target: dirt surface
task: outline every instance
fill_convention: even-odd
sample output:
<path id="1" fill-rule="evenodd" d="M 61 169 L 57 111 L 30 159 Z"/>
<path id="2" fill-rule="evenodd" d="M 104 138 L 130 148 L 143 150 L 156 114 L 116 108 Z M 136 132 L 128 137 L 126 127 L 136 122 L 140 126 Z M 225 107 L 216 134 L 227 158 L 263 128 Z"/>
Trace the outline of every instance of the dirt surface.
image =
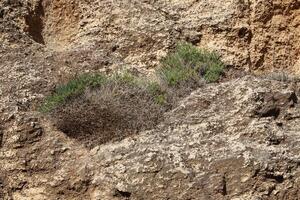
<path id="1" fill-rule="evenodd" d="M 0 0 L 0 199 L 10 200 L 75 199 L 164 199 L 185 199 L 213 200 L 222 199 L 243 200 L 278 199 L 292 200 L 300 199 L 299 143 L 300 139 L 299 81 L 279 81 L 247 75 L 251 72 L 282 70 L 296 75 L 299 71 L 299 16 L 299 0 L 248 0 L 201 1 L 192 0 L 124 1 L 96 0 L 91 1 L 51 0 Z M 121 67 L 134 68 L 146 76 L 151 73 L 159 61 L 179 40 L 186 40 L 198 46 L 218 51 L 226 64 L 232 68 L 220 83 L 204 85 L 181 101 L 178 106 L 165 114 L 164 119 L 154 129 L 134 135 L 117 142 L 95 145 L 91 149 L 86 147 L 83 141 L 69 136 L 58 130 L 48 118 L 38 112 L 37 108 L 44 98 L 54 90 L 56 86 L 79 74 L 87 72 L 103 72 L 108 73 Z"/>

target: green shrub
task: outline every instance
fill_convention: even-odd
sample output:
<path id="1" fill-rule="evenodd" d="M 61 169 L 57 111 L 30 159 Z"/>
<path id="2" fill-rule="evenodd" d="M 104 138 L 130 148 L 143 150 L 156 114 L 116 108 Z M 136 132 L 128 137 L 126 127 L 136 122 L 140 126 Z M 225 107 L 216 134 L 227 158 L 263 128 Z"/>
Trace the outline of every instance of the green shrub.
<path id="1" fill-rule="evenodd" d="M 214 52 L 210 52 L 206 50 L 201 50 L 197 48 L 191 44 L 187 43 L 179 43 L 176 48 L 174 52 L 168 54 L 161 62 L 161 67 L 158 72 L 159 76 L 170 86 L 175 86 L 179 84 L 184 82 L 191 81 L 197 82 L 203 77 L 208 82 L 214 82 L 218 80 L 220 76 L 223 71 L 223 64 L 220 59 L 218 55 Z"/>
<path id="2" fill-rule="evenodd" d="M 95 87 L 100 85 L 106 82 L 107 81 L 107 77 L 98 74 L 92 75 L 88 74 L 84 74 L 70 81 L 66 84 L 58 87 L 55 91 L 51 96 L 47 97 L 40 109 L 41 112 L 49 112 L 59 106 L 63 104 L 69 99 L 72 97 L 82 94 L 87 87 Z"/>
<path id="3" fill-rule="evenodd" d="M 42 111 L 47 113 L 58 129 L 70 137 L 73 137 L 85 143 L 87 147 L 91 147 L 110 141 L 122 139 L 126 136 L 130 135 L 142 130 L 150 129 L 159 123 L 166 109 L 165 103 L 166 97 L 159 84 L 140 80 L 138 77 L 126 72 L 110 76 L 90 75 L 81 76 L 58 88 L 51 96 L 47 98 L 41 109 Z"/>
<path id="4" fill-rule="evenodd" d="M 117 85 L 123 85 L 129 87 L 135 88 L 141 91 L 144 90 L 146 84 L 146 91 L 149 95 L 153 97 L 155 103 L 162 104 L 163 100 L 164 93 L 161 89 L 159 84 L 155 82 L 142 81 L 137 77 L 127 71 L 123 71 L 125 72 L 116 73 L 111 76 L 108 76 L 100 74 L 87 74 L 81 75 L 74 79 L 69 81 L 67 84 L 59 86 L 54 92 L 54 93 L 46 98 L 44 102 L 40 108 L 40 111 L 44 113 L 50 112 L 56 109 L 57 107 L 62 106 L 68 102 L 72 98 L 82 95 L 84 91 L 88 88 L 100 88 L 100 86 L 105 87 L 105 85 L 116 85 L 115 87 L 119 87 Z"/>
<path id="5" fill-rule="evenodd" d="M 151 82 L 147 83 L 147 91 L 153 96 L 154 100 L 157 104 L 164 105 L 167 103 L 167 92 L 162 89 L 161 85 L 157 82 Z"/>
<path id="6" fill-rule="evenodd" d="M 147 85 L 147 90 L 153 95 L 161 94 L 163 92 L 161 87 L 159 83 L 157 82 L 149 82 Z"/>
<path id="7" fill-rule="evenodd" d="M 155 96 L 154 95 L 154 99 L 157 104 L 161 105 L 165 105 L 167 102 L 167 98 L 166 94 L 160 94 Z"/>
<path id="8" fill-rule="evenodd" d="M 220 76 L 223 72 L 224 68 L 222 64 L 218 63 L 211 63 L 210 67 L 207 69 L 204 75 L 204 77 L 207 82 L 214 82 L 218 81 L 218 80 Z"/>

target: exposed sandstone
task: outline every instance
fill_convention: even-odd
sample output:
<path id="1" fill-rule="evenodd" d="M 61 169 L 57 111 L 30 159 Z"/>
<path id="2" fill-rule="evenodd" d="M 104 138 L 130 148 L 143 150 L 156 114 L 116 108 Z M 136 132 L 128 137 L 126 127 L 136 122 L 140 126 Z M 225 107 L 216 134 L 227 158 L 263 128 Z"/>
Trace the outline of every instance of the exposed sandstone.
<path id="1" fill-rule="evenodd" d="M 7 199 L 11 195 L 16 199 L 24 199 L 28 198 L 39 199 L 121 199 L 130 196 L 130 199 L 285 199 L 299 198 L 299 144 L 300 140 L 299 131 L 299 104 L 290 98 L 291 94 L 299 96 L 299 91 L 295 90 L 294 85 L 247 76 L 217 85 L 213 84 L 201 88 L 182 101 L 179 107 L 166 114 L 166 121 L 162 123 L 155 129 L 121 141 L 100 146 L 90 150 L 86 149 L 81 140 L 74 140 L 54 130 L 52 126 L 45 121 L 36 119 L 31 116 L 23 116 L 21 124 L 14 123 L 4 131 L 4 141 L 2 149 L 2 170 L 3 194 Z M 275 104 L 280 113 L 279 117 L 256 115 L 256 110 L 267 105 L 262 104 L 266 96 L 271 96 L 282 103 Z"/>
<path id="2" fill-rule="evenodd" d="M 235 0 L 225 0 L 221 3 L 215 0 L 203 1 L 190 0 L 186 1 L 129 1 L 125 0 L 119 1 L 75 1 L 71 0 L 57 1 L 47 1 L 28 0 L 21 3 L 14 3 L 11 8 L 19 11 L 13 17 L 5 5 L 2 12 L 5 19 L 14 20 L 14 24 L 29 35 L 36 41 L 45 44 L 49 48 L 56 50 L 69 49 L 80 46 L 91 48 L 95 47 L 100 48 L 105 44 L 110 45 L 112 49 L 124 59 L 125 63 L 148 67 L 155 66 L 159 58 L 180 39 L 187 40 L 199 46 L 217 50 L 223 55 L 226 62 L 237 67 L 255 70 L 264 70 L 287 69 L 298 72 L 300 67 L 298 63 L 299 59 L 300 33 L 299 23 L 300 17 L 299 9 L 300 3 L 296 0 L 249 0 L 245 1 Z"/>
<path id="3" fill-rule="evenodd" d="M 0 199 L 187 199 L 250 199 L 300 199 L 299 144 L 300 140 L 299 113 L 299 85 L 297 81 L 283 82 L 247 76 L 218 84 L 209 84 L 194 92 L 182 101 L 180 106 L 167 113 L 163 122 L 156 128 L 121 141 L 98 146 L 91 150 L 84 147 L 80 140 L 73 139 L 56 130 L 53 125 L 36 111 L 38 104 L 56 85 L 79 73 L 95 71 L 107 71 L 126 65 L 137 68 L 143 73 L 148 73 L 178 40 L 186 40 L 198 46 L 216 50 L 222 55 L 226 64 L 252 71 L 271 71 L 277 69 L 299 73 L 299 53 L 299 4 L 298 0 L 248 0 L 198 1 L 194 0 L 120 1 L 27 0 L 0 0 L 0 173 Z"/>

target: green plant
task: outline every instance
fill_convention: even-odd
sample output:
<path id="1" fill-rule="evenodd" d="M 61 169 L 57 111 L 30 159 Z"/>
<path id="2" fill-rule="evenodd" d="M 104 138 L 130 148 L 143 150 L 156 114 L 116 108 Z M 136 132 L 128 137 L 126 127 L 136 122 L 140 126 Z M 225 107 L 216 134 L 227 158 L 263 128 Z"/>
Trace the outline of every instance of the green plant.
<path id="1" fill-rule="evenodd" d="M 187 43 L 179 43 L 176 47 L 175 51 L 167 55 L 161 62 L 161 67 L 158 72 L 159 76 L 170 86 L 175 86 L 181 83 L 189 81 L 197 82 L 201 79 L 202 75 L 207 82 L 214 82 L 218 80 L 220 75 L 223 71 L 224 66 L 218 55 L 214 52 L 210 52 L 206 50 L 202 50 L 197 48 L 191 44 Z"/>
<path id="2" fill-rule="evenodd" d="M 206 73 L 205 71 L 204 77 L 207 82 L 216 82 L 219 78 L 221 74 L 222 74 L 224 69 L 223 64 L 219 63 L 216 60 L 215 62 L 211 63 L 209 68 L 207 68 Z"/>
<path id="3" fill-rule="evenodd" d="M 162 89 L 159 83 L 157 82 L 150 82 L 145 84 L 147 84 L 146 90 L 147 88 L 147 90 L 150 94 L 155 95 L 163 93 Z"/>
<path id="4" fill-rule="evenodd" d="M 70 137 L 74 137 L 84 142 L 89 147 L 113 140 L 122 139 L 126 136 L 144 130 L 152 128 L 158 123 L 163 116 L 163 113 L 166 109 L 165 103 L 166 99 L 159 86 L 155 83 L 148 84 L 148 82 L 139 81 L 137 77 L 130 74 L 116 74 L 110 77 L 105 76 L 100 80 L 91 77 L 85 78 L 81 77 L 71 81 L 63 86 L 52 95 L 47 98 L 43 106 L 43 110 L 48 113 L 50 118 L 54 121 L 56 127 Z M 59 97 L 59 102 L 55 99 Z"/>
<path id="5" fill-rule="evenodd" d="M 160 105 L 165 105 L 167 103 L 167 99 L 166 94 L 159 94 L 161 95 L 156 95 L 154 98 L 155 102 Z"/>
<path id="6" fill-rule="evenodd" d="M 167 92 L 162 89 L 161 85 L 157 82 L 151 82 L 147 83 L 147 88 L 146 88 L 149 93 L 153 96 L 154 100 L 157 104 L 163 105 L 167 103 Z"/>
<path id="7" fill-rule="evenodd" d="M 134 85 L 138 83 L 138 78 L 128 71 L 126 70 L 118 73 L 113 74 L 110 80 L 112 81 L 116 81 L 114 82 L 122 84 L 127 84 Z"/>
<path id="8" fill-rule="evenodd" d="M 40 108 L 40 111 L 45 113 L 50 111 L 63 104 L 67 102 L 66 101 L 72 97 L 82 94 L 87 87 L 95 87 L 100 85 L 106 82 L 107 81 L 107 77 L 98 74 L 94 75 L 88 74 L 84 74 L 70 81 L 66 84 L 58 87 L 52 95 L 46 98 L 44 102 Z"/>

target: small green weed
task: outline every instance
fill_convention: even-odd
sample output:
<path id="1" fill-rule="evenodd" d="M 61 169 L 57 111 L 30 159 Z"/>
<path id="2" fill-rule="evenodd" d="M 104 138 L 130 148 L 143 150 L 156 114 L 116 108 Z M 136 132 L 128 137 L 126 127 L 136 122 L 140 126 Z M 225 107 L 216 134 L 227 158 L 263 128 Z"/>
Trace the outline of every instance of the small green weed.
<path id="1" fill-rule="evenodd" d="M 125 71 L 121 72 L 113 74 L 113 75 L 110 80 L 115 82 L 118 83 L 122 84 L 137 85 L 138 82 L 138 78 L 128 71 Z"/>
<path id="2" fill-rule="evenodd" d="M 203 77 L 208 82 L 214 82 L 218 80 L 220 76 L 223 71 L 224 66 L 222 62 L 217 54 L 213 52 L 209 52 L 206 50 L 201 50 L 197 48 L 191 44 L 187 43 L 179 43 L 176 48 L 175 51 L 166 56 L 161 62 L 161 67 L 158 72 L 159 76 L 170 86 L 175 86 L 183 82 L 191 80 L 197 82 Z"/>
<path id="3" fill-rule="evenodd" d="M 49 112 L 58 106 L 65 103 L 69 98 L 82 94 L 87 87 L 95 87 L 100 85 L 106 82 L 107 81 L 107 77 L 97 74 L 95 75 L 85 74 L 80 76 L 75 79 L 70 81 L 66 84 L 58 87 L 55 91 L 53 95 L 47 97 L 43 104 L 40 108 L 40 111 L 45 113 Z"/>
<path id="4" fill-rule="evenodd" d="M 161 86 L 158 82 L 149 82 L 146 89 L 147 89 L 148 92 L 152 95 L 154 99 L 157 104 L 163 105 L 167 103 L 167 96 L 166 91 L 163 90 Z"/>

